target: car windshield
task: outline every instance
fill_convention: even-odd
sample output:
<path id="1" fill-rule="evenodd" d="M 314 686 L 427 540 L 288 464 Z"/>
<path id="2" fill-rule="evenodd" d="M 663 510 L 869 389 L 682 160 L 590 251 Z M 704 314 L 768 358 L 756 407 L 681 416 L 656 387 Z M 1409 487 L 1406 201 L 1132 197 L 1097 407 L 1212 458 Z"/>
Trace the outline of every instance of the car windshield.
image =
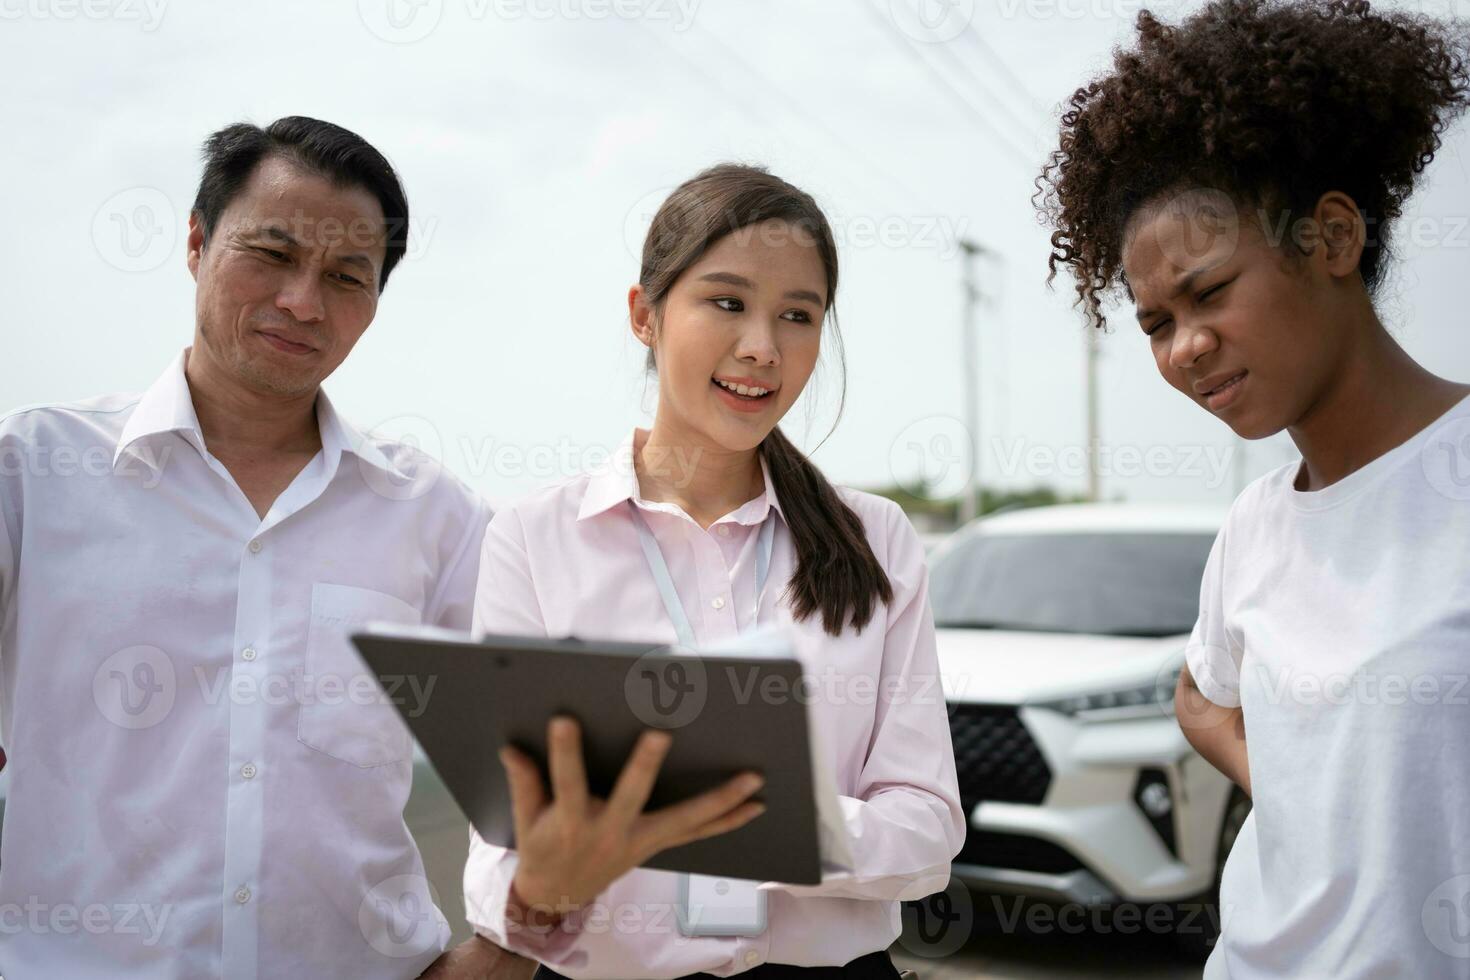
<path id="1" fill-rule="evenodd" d="M 1103 533 L 973 534 L 942 554 L 931 571 L 931 599 L 938 627 L 1007 629 L 1123 636 L 1163 636 L 1190 632 L 1197 617 L 1201 578 L 1214 536 L 1207 533 Z"/>

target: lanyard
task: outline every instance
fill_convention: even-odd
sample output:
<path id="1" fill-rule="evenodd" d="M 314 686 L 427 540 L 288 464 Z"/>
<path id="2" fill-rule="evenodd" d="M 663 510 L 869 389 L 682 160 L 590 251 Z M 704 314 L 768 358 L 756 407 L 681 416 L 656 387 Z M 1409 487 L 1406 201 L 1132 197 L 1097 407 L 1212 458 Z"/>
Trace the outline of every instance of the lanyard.
<path id="1" fill-rule="evenodd" d="M 629 506 L 646 559 L 669 617 L 675 628 L 680 644 L 690 649 L 696 646 L 695 638 L 682 602 L 676 590 L 661 549 L 635 503 L 630 500 Z M 751 629 L 755 627 L 761 600 L 767 577 L 773 548 L 774 524 L 773 514 L 768 514 L 760 529 L 756 559 L 755 606 L 751 621 Z"/>
<path id="2" fill-rule="evenodd" d="M 766 894 L 757 890 L 757 882 L 687 874 L 681 875 L 680 898 L 677 911 L 680 933 L 686 936 L 755 936 L 763 934 L 766 928 Z M 681 645 L 691 649 L 695 647 L 695 638 L 682 602 L 678 595 L 661 549 L 635 503 L 629 500 L 629 506 L 646 559 Z M 755 628 L 772 555 L 775 519 L 769 512 L 759 531 L 756 561 L 755 602 L 750 629 Z M 698 898 L 691 903 L 692 890 L 698 890 Z M 709 891 L 721 897 L 712 903 Z M 731 921 L 722 921 L 721 913 Z"/>

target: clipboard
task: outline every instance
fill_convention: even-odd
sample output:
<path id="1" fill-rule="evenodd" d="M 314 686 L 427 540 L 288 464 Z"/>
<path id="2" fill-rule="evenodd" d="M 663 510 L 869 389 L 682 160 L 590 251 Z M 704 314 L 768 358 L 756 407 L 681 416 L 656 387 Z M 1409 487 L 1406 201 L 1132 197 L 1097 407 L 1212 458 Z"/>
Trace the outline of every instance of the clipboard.
<path id="1" fill-rule="evenodd" d="M 822 881 L 819 817 L 806 704 L 801 696 L 802 667 L 796 659 L 758 654 L 704 656 L 658 644 L 488 634 L 478 640 L 451 631 L 394 624 L 371 624 L 350 638 L 462 810 L 486 843 L 515 847 L 509 788 L 497 753 L 502 744 L 512 744 L 536 760 L 546 778 L 546 724 L 554 714 L 567 714 L 579 720 L 590 793 L 607 798 L 640 733 L 649 726 L 670 731 L 674 738 L 647 805 L 652 810 L 717 787 L 747 768 L 762 773 L 766 785 L 754 796 L 768 807 L 760 816 L 734 831 L 662 851 L 644 867 L 693 874 L 810 885 Z"/>

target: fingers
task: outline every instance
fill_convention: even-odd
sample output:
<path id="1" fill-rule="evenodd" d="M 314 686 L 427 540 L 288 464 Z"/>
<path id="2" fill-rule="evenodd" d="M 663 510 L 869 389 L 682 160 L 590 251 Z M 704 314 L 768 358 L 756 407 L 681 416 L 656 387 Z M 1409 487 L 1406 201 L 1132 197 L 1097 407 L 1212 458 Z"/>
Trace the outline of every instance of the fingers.
<path id="1" fill-rule="evenodd" d="M 631 824 L 643 810 L 656 782 L 657 776 L 672 744 L 672 736 L 664 731 L 650 729 L 643 732 L 620 773 L 608 802 L 609 817 L 626 825 Z"/>
<path id="2" fill-rule="evenodd" d="M 514 827 L 518 843 L 524 841 L 545 803 L 545 790 L 539 769 L 528 756 L 508 745 L 501 748 L 499 756 L 507 775 L 507 781 L 511 795 Z"/>
<path id="3" fill-rule="evenodd" d="M 676 839 L 664 845 L 665 849 L 729 832 L 743 826 L 758 817 L 766 811 L 765 804 L 755 801 L 748 801 L 729 813 L 697 828 L 681 838 Z"/>
<path id="4" fill-rule="evenodd" d="M 652 842 L 660 850 L 672 845 L 666 842 L 699 838 L 690 836 L 714 821 L 727 817 L 765 784 L 763 778 L 751 771 L 735 777 L 719 787 L 683 801 L 663 808 L 649 815 L 648 825 Z M 746 817 L 741 823 L 746 822 L 754 817 Z"/>
<path id="5" fill-rule="evenodd" d="M 552 790 L 556 802 L 564 804 L 574 813 L 584 813 L 588 803 L 588 789 L 581 740 L 580 727 L 575 720 L 563 715 L 551 719 L 548 725 L 548 756 Z"/>

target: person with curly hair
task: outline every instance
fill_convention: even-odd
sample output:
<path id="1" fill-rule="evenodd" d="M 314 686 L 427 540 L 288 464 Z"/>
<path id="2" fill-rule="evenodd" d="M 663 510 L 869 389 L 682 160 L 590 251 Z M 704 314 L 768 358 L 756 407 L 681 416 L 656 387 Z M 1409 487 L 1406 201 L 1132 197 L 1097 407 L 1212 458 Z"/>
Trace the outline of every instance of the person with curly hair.
<path id="1" fill-rule="evenodd" d="M 1222 871 L 1222 929 L 1205 977 L 1470 977 L 1470 587 L 1470 386 L 1437 377 L 1402 350 L 1375 311 L 1396 217 L 1470 96 L 1464 26 L 1407 12 L 1380 12 L 1362 0 L 1217 0 L 1173 26 L 1141 12 L 1134 46 L 1116 52 L 1110 72 L 1075 91 L 1061 119 L 1060 142 L 1038 180 L 1037 204 L 1053 226 L 1051 273 L 1067 267 L 1090 325 L 1106 327 L 1105 301 L 1117 293 L 1133 303 L 1162 378 L 1248 440 L 1287 431 L 1302 458 L 1255 481 L 1236 500 L 1212 549 L 1175 702 L 1183 732 L 1200 753 L 1252 796 L 1254 809 Z"/>

